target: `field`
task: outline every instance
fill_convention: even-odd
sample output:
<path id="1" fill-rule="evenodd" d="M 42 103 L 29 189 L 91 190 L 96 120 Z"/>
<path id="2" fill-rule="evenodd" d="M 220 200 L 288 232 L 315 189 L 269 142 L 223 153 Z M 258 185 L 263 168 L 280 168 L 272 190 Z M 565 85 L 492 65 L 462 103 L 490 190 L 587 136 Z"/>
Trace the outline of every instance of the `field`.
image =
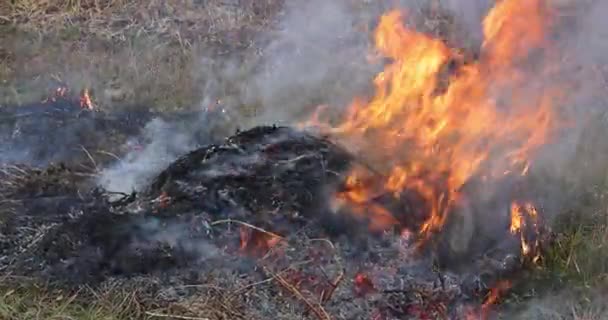
<path id="1" fill-rule="evenodd" d="M 366 62 L 368 58 L 357 55 L 367 44 L 374 20 L 387 8 L 361 0 L 336 1 L 336 5 L 325 5 L 322 14 L 314 5 L 298 7 L 285 0 L 144 1 L 140 0 L 67 0 L 55 1 L 11 0 L 0 5 L 0 108 L 24 105 L 43 100 L 58 87 L 67 87 L 73 92 L 89 90 L 96 107 L 108 111 L 189 112 L 219 106 L 226 109 L 234 121 L 230 129 L 262 124 L 297 122 L 310 116 L 310 111 L 319 104 L 346 105 L 357 92 L 370 91 L 369 81 L 378 70 Z M 581 128 L 573 155 L 561 164 L 561 175 L 550 181 L 557 194 L 568 202 L 551 215 L 550 224 L 556 238 L 534 270 L 517 281 L 513 290 L 500 299 L 500 315 L 507 319 L 604 319 L 608 317 L 608 307 L 604 302 L 608 292 L 608 162 L 603 155 L 608 152 L 606 110 L 608 99 L 608 67 L 595 64 L 593 86 L 600 88 L 573 108 L 597 110 Z M 193 301 L 157 305 L 154 300 L 140 297 L 137 288 L 83 288 L 74 292 L 63 291 L 25 278 L 0 273 L 0 319 L 231 319 L 231 306 L 221 299 L 200 303 Z M 419 8 L 417 26 L 474 55 L 477 39 L 468 37 L 468 28 L 440 7 Z M 602 48 L 594 49 L 597 55 L 608 52 Z"/>

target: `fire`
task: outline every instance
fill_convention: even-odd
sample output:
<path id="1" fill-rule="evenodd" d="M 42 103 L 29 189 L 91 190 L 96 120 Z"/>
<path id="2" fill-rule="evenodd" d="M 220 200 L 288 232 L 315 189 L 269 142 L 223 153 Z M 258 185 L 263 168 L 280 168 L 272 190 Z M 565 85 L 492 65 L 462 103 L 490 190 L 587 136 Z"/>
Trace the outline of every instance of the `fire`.
<path id="1" fill-rule="evenodd" d="M 41 103 L 47 103 L 56 102 L 61 99 L 72 100 L 73 97 L 67 96 L 70 92 L 67 86 L 59 86 L 45 99 Z M 80 108 L 90 110 L 95 110 L 95 105 L 93 102 L 89 89 L 86 88 L 82 90 L 79 99 L 79 104 Z"/>
<path id="2" fill-rule="evenodd" d="M 511 289 L 512 285 L 511 281 L 504 280 L 497 283 L 496 286 L 491 289 L 486 298 L 481 308 L 481 319 L 489 319 L 489 312 L 492 306 L 498 302 L 498 301 L 504 293 Z"/>
<path id="3" fill-rule="evenodd" d="M 503 280 L 498 283 L 495 287 L 491 289 L 486 298 L 483 304 L 482 308 L 487 310 L 489 307 L 497 302 L 502 294 L 510 289 L 511 289 L 512 285 L 510 281 Z"/>
<path id="4" fill-rule="evenodd" d="M 83 109 L 91 110 L 95 109 L 95 107 L 93 103 L 88 89 L 86 88 L 85 88 L 82 93 L 80 97 L 80 107 Z"/>
<path id="5" fill-rule="evenodd" d="M 533 153 L 546 142 L 556 125 L 555 101 L 559 91 L 555 86 L 547 88 L 544 81 L 532 81 L 550 74 L 552 67 L 548 63 L 536 64 L 533 68 L 527 64 L 529 57 L 547 47 L 546 31 L 550 24 L 550 15 L 542 0 L 504 0 L 498 2 L 483 21 L 484 40 L 479 60 L 465 63 L 462 52 L 450 47 L 443 41 L 404 26 L 404 14 L 399 11 L 392 11 L 382 16 L 375 32 L 375 45 L 380 54 L 392 61 L 374 78 L 375 94 L 370 100 L 357 99 L 351 104 L 343 121 L 337 126 L 325 129 L 349 145 L 355 145 L 366 153 L 370 163 L 389 165 L 376 170 L 384 173 L 371 177 L 373 184 L 361 177 L 370 177 L 369 170 L 362 168 L 353 169 L 347 182 L 347 190 L 338 194 L 338 198 L 348 202 L 357 213 L 365 212 L 372 221 L 372 228 L 386 228 L 398 223 L 387 210 L 371 201 L 379 194 L 389 193 L 398 199 L 406 191 L 414 191 L 424 198 L 430 207 L 420 231 L 422 241 L 443 227 L 450 212 L 463 197 L 462 187 L 476 175 L 491 179 L 513 174 L 525 175 L 529 169 Z"/>
<path id="6" fill-rule="evenodd" d="M 534 263 L 539 258 L 537 250 L 538 247 L 537 238 L 534 243 L 530 243 L 527 238 L 526 232 L 533 231 L 533 236 L 537 236 L 539 232 L 538 227 L 538 213 L 536 208 L 530 202 L 522 206 L 514 202 L 511 206 L 511 217 L 510 232 L 514 235 L 520 234 L 521 250 L 522 256 L 527 257 L 532 257 Z"/>
<path id="7" fill-rule="evenodd" d="M 468 320 L 481 320 L 490 319 L 489 314 L 491 310 L 492 306 L 496 304 L 504 293 L 511 289 L 512 283 L 506 280 L 499 281 L 493 288 L 492 287 L 486 296 L 481 308 L 472 308 L 464 314 L 464 318 Z"/>
<path id="8" fill-rule="evenodd" d="M 511 223 L 510 230 L 512 234 L 516 234 L 522 230 L 522 227 L 525 223 L 524 219 L 528 216 L 535 224 L 538 216 L 538 213 L 535 207 L 531 203 L 527 203 L 523 206 L 520 205 L 514 202 L 511 206 Z"/>

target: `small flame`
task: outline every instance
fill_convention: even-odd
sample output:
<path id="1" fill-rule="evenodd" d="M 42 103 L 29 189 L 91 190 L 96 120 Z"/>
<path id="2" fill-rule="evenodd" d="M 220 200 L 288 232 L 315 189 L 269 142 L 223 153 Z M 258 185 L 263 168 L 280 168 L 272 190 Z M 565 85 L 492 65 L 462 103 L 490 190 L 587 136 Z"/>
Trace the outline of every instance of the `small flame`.
<path id="1" fill-rule="evenodd" d="M 538 247 L 538 240 L 536 239 L 534 244 L 529 243 L 526 236 L 526 232 L 534 231 L 534 237 L 538 236 L 538 213 L 533 204 L 529 203 L 522 205 L 520 205 L 514 202 L 511 206 L 511 222 L 509 230 L 514 235 L 520 234 L 522 254 L 525 258 L 532 255 L 535 262 L 538 258 L 538 252 L 533 249 Z"/>
<path id="2" fill-rule="evenodd" d="M 94 110 L 95 108 L 95 106 L 92 101 L 89 90 L 88 88 L 85 88 L 82 93 L 80 97 L 80 107 L 83 109 L 90 110 Z"/>
<path id="3" fill-rule="evenodd" d="M 487 308 L 492 305 L 496 303 L 502 295 L 512 287 L 512 283 L 511 282 L 506 280 L 501 280 L 503 281 L 498 282 L 496 286 L 490 290 L 483 304 L 483 307 Z"/>
<path id="4" fill-rule="evenodd" d="M 494 287 L 490 289 L 485 298 L 483 303 L 480 308 L 471 306 L 467 307 L 464 311 L 464 319 L 469 320 L 485 320 L 490 318 L 489 314 L 493 305 L 497 303 L 501 297 L 503 295 L 512 288 L 512 283 L 507 280 L 500 280 Z"/>

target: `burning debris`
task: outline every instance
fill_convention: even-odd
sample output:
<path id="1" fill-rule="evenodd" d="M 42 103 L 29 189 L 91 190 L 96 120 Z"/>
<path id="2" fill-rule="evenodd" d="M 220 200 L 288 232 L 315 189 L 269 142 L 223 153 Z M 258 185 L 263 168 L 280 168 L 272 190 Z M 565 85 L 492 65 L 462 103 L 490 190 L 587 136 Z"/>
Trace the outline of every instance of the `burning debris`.
<path id="1" fill-rule="evenodd" d="M 343 188 L 348 170 L 356 161 L 350 154 L 328 140 L 284 127 L 259 127 L 233 135 L 223 143 L 197 149 L 177 160 L 155 178 L 143 192 L 110 202 L 107 192 L 94 188 L 85 189 L 83 179 L 69 168 L 52 168 L 42 171 L 18 167 L 5 171 L 4 184 L 13 186 L 4 198 L 12 204 L 3 214 L 0 269 L 11 274 L 33 276 L 71 286 L 85 283 L 92 285 L 118 277 L 129 279 L 145 276 L 184 284 L 200 281 L 199 277 L 218 268 L 230 274 L 239 273 L 244 277 L 238 283 L 246 288 L 260 281 L 272 281 L 291 298 L 301 302 L 303 311 L 322 319 L 330 319 L 329 314 L 341 314 L 347 319 L 366 317 L 375 311 L 383 319 L 416 315 L 422 318 L 460 314 L 459 309 L 451 306 L 466 306 L 485 296 L 499 280 L 521 269 L 518 250 L 506 250 L 476 261 L 465 275 L 438 269 L 430 255 L 419 256 L 414 242 L 407 239 L 403 230 L 367 236 L 367 225 L 354 216 L 335 211 L 331 204 L 331 190 Z M 243 270 L 250 263 L 257 265 L 262 274 Z M 37 190 L 44 183 L 31 181 L 37 177 L 47 182 L 44 188 Z M 278 287 L 267 287 L 262 290 L 269 294 Z"/>

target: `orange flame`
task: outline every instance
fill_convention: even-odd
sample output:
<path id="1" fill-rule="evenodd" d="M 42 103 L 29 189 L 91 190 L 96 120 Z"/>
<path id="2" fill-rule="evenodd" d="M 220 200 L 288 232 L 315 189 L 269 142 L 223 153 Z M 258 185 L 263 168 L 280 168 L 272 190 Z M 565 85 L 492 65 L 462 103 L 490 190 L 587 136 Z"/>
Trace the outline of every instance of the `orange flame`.
<path id="1" fill-rule="evenodd" d="M 497 303 L 501 296 L 506 292 L 511 289 L 512 283 L 506 280 L 502 280 L 497 283 L 493 288 L 491 288 L 481 308 L 481 319 L 488 319 L 490 310 L 493 305 Z"/>
<path id="2" fill-rule="evenodd" d="M 89 89 L 85 88 L 82 93 L 80 97 L 80 106 L 82 109 L 93 110 L 95 107 L 92 101 L 89 91 Z"/>
<path id="3" fill-rule="evenodd" d="M 484 320 L 489 319 L 489 314 L 493 305 L 497 303 L 503 294 L 504 294 L 512 288 L 512 283 L 507 280 L 502 280 L 497 282 L 495 286 L 491 288 L 485 297 L 484 301 L 481 308 L 475 307 L 471 307 L 464 311 L 464 319 L 469 320 Z"/>
<path id="4" fill-rule="evenodd" d="M 538 259 L 538 253 L 533 249 L 538 247 L 538 243 L 531 244 L 527 239 L 525 232 L 531 221 L 534 233 L 538 234 L 538 213 L 535 207 L 530 202 L 522 206 L 516 203 L 512 203 L 511 208 L 511 219 L 510 232 L 514 235 L 520 234 L 521 242 L 522 256 L 527 257 L 532 256 L 534 262 Z"/>
<path id="5" fill-rule="evenodd" d="M 367 204 L 379 193 L 391 192 L 397 198 L 406 190 L 416 191 L 429 203 L 430 211 L 420 231 L 423 240 L 443 227 L 450 211 L 461 197 L 461 189 L 472 177 L 485 170 L 490 178 L 513 173 L 525 175 L 529 167 L 531 154 L 546 141 L 556 122 L 554 103 L 558 90 L 530 80 L 548 74 L 551 66 L 543 64 L 534 67 L 534 78 L 526 71 L 528 59 L 537 50 L 545 47 L 545 32 L 551 20 L 542 0 L 506 0 L 498 2 L 485 18 L 483 28 L 485 38 L 479 60 L 464 64 L 463 56 L 440 40 L 408 28 L 403 23 L 402 12 L 392 11 L 382 16 L 375 34 L 375 44 L 378 51 L 393 62 L 375 77 L 375 95 L 367 102 L 357 98 L 351 105 L 344 121 L 338 126 L 327 130 L 349 143 L 362 147 L 375 163 L 389 164 L 388 168 L 376 168 L 387 173 L 377 188 L 365 183 L 357 183 L 365 174 L 365 169 L 354 168 L 346 185 L 349 190 L 337 195 L 355 207 Z M 381 208 L 367 206 L 364 211 L 371 212 L 374 228 L 391 226 L 397 220 L 386 217 L 391 214 Z M 454 61 L 458 63 L 455 72 L 448 70 Z"/>

